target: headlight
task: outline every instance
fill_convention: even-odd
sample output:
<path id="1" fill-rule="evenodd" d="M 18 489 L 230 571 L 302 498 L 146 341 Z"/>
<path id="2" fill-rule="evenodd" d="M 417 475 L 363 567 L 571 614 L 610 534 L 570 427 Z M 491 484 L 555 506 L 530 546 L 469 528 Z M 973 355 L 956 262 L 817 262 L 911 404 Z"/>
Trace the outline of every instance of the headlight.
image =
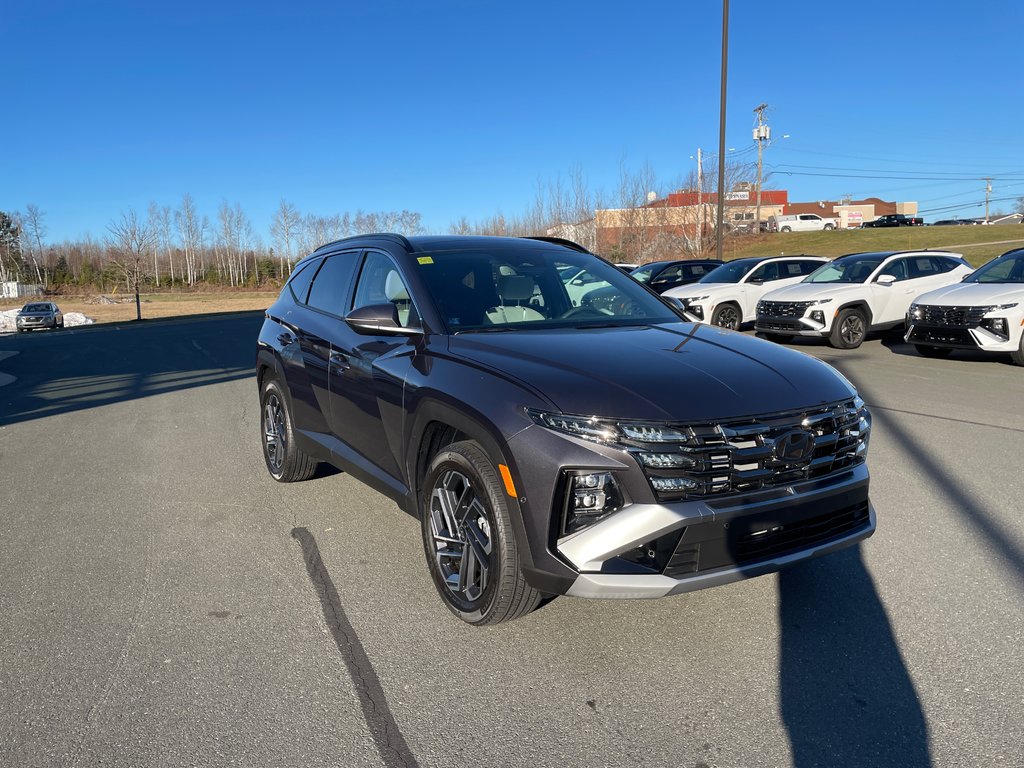
<path id="1" fill-rule="evenodd" d="M 908 313 L 911 318 L 915 320 L 919 320 L 923 319 L 923 310 L 919 305 L 915 304 L 911 304 L 910 308 Z"/>
<path id="2" fill-rule="evenodd" d="M 688 297 L 681 298 L 683 302 L 688 304 L 690 303 L 704 301 L 711 297 L 708 295 L 702 295 L 704 296 Z"/>
<path id="3" fill-rule="evenodd" d="M 831 302 L 834 300 L 831 298 L 825 298 L 819 299 L 811 302 L 811 306 L 821 305 L 822 304 L 826 304 Z"/>
<path id="4" fill-rule="evenodd" d="M 854 454 L 865 458 L 869 447 L 872 418 L 862 398 L 857 396 L 854 401 L 854 406 L 857 410 L 858 421 L 856 429 L 850 432 L 858 438 Z"/>
<path id="5" fill-rule="evenodd" d="M 604 471 L 593 472 L 583 471 L 574 471 L 567 474 L 567 485 L 565 505 L 561 530 L 562 535 L 570 534 L 590 526 L 624 506 L 623 496 L 612 473 Z"/>
<path id="6" fill-rule="evenodd" d="M 1014 308 L 1018 306 L 1018 302 L 1013 302 L 1015 303 L 1011 303 L 1000 305 L 995 305 L 984 308 L 985 314 L 995 311 L 999 311 Z"/>

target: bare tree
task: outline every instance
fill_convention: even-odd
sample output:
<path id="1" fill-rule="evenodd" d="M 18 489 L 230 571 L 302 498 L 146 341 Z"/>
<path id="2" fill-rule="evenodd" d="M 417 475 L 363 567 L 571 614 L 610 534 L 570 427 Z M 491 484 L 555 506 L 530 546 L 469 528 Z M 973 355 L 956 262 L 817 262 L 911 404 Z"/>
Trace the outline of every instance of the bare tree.
<path id="1" fill-rule="evenodd" d="M 34 204 L 28 204 L 23 218 L 24 226 L 24 231 L 31 245 L 30 253 L 39 283 L 43 285 L 45 281 L 40 268 L 40 261 L 43 249 L 42 241 L 46 234 L 46 228 L 44 222 L 45 214 Z"/>
<path id="2" fill-rule="evenodd" d="M 191 287 L 195 285 L 197 278 L 197 257 L 202 246 L 204 225 L 206 221 L 201 221 L 191 196 L 187 192 L 183 197 L 181 208 L 175 212 L 175 223 L 179 233 L 184 251 L 186 283 Z"/>
<path id="3" fill-rule="evenodd" d="M 137 314 L 137 320 L 141 320 L 140 287 L 148 268 L 147 258 L 156 243 L 156 234 L 153 229 L 139 219 L 134 210 L 130 209 L 127 213 L 122 213 L 120 218 L 112 222 L 107 228 L 110 233 L 108 246 L 112 253 L 111 263 L 124 279 L 129 290 L 134 291 Z"/>
<path id="4" fill-rule="evenodd" d="M 291 273 L 294 243 L 298 236 L 301 221 L 301 217 L 294 205 L 282 199 L 272 221 L 271 233 L 278 250 L 281 277 Z"/>

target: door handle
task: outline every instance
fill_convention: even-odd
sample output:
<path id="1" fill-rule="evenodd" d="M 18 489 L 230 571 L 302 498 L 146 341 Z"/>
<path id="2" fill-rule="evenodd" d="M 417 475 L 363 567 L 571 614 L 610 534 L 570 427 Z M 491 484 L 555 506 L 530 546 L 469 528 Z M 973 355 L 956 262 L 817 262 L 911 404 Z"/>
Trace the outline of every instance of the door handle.
<path id="1" fill-rule="evenodd" d="M 287 332 L 282 332 L 277 338 L 278 342 L 283 346 L 286 346 L 296 341 L 293 335 Z"/>
<path id="2" fill-rule="evenodd" d="M 330 369 L 340 375 L 350 368 L 347 356 L 342 353 L 332 352 L 329 357 Z"/>

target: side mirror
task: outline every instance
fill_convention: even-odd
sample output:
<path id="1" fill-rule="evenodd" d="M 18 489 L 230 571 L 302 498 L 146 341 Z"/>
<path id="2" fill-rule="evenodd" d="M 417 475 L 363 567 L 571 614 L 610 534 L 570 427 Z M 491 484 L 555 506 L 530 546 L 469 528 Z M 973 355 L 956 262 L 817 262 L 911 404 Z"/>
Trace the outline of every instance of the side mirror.
<path id="1" fill-rule="evenodd" d="M 397 308 L 394 304 L 367 305 L 353 310 L 345 317 L 345 322 L 358 333 L 373 335 L 418 335 L 422 333 L 421 329 L 403 327 L 399 322 Z"/>
<path id="2" fill-rule="evenodd" d="M 875 282 L 880 285 L 885 286 L 889 286 L 893 285 L 896 281 L 896 277 L 892 275 L 882 275 L 877 278 Z"/>
<path id="3" fill-rule="evenodd" d="M 752 278 L 747 281 L 750 284 L 757 285 L 761 285 L 765 282 L 763 278 Z"/>

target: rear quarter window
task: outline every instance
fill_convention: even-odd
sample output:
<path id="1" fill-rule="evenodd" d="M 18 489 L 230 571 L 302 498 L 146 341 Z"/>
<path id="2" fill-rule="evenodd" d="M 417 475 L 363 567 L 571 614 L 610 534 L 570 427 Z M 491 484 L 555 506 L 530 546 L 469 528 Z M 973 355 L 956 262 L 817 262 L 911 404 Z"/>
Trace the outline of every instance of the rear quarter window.
<path id="1" fill-rule="evenodd" d="M 307 259 L 300 262 L 287 284 L 287 288 L 291 293 L 295 301 L 305 304 L 311 283 L 317 267 L 320 263 L 320 259 Z"/>

